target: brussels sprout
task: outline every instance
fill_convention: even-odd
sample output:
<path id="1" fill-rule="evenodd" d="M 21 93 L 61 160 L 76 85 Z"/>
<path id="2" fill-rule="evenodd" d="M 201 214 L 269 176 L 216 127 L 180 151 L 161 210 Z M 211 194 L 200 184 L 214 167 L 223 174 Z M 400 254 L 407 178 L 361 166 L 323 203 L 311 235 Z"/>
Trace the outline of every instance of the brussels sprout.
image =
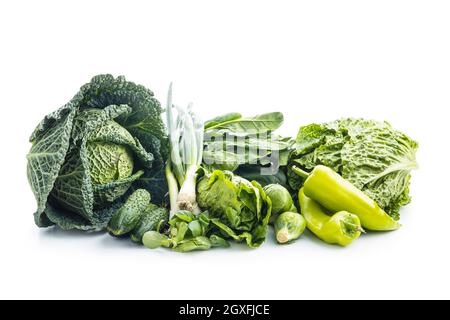
<path id="1" fill-rule="evenodd" d="M 306 222 L 302 215 L 298 213 L 294 212 L 285 212 L 280 214 L 276 220 L 274 225 L 275 229 L 275 233 L 278 243 L 284 244 L 297 239 L 302 235 L 304 231 L 306 226 Z"/>
<path id="2" fill-rule="evenodd" d="M 289 211 L 296 211 L 292 198 L 288 190 L 284 187 L 278 184 L 270 184 L 263 188 L 265 192 L 272 202 L 272 216 L 275 216 L 281 213 Z"/>

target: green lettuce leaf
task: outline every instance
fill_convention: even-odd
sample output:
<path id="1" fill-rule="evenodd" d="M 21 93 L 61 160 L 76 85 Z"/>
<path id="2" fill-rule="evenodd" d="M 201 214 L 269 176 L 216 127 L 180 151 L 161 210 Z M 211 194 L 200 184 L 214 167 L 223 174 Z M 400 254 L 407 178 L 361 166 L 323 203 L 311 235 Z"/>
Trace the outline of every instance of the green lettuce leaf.
<path id="1" fill-rule="evenodd" d="M 256 182 L 251 183 L 247 180 L 235 175 L 230 172 L 216 170 L 211 173 L 206 175 L 198 184 L 198 192 L 197 201 L 202 209 L 208 210 L 213 224 L 220 229 L 222 235 L 227 238 L 232 238 L 238 241 L 245 240 L 249 247 L 258 247 L 264 242 L 266 237 L 271 210 L 271 200 L 265 194 L 261 186 Z"/>

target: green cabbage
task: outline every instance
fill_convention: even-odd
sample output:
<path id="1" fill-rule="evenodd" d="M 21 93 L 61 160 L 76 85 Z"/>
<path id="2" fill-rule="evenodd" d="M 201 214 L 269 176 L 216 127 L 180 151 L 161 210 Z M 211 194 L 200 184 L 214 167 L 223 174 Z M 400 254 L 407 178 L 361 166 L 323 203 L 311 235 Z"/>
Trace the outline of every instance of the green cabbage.
<path id="1" fill-rule="evenodd" d="M 245 240 L 249 247 L 258 247 L 264 242 L 267 234 L 268 224 L 270 218 L 272 206 L 271 200 L 266 195 L 261 186 L 255 181 L 251 182 L 228 171 L 215 170 L 211 173 L 206 175 L 197 185 L 197 200 L 200 207 L 209 212 L 211 221 L 219 230 L 220 234 L 227 238 L 232 238 L 238 241 Z"/>
<path id="2" fill-rule="evenodd" d="M 389 123 L 362 119 L 353 119 L 349 118 L 322 124 L 311 124 L 300 128 L 297 138 L 296 150 L 291 154 L 289 161 L 290 166 L 295 165 L 307 170 L 311 170 L 317 165 L 321 164 L 330 167 L 356 186 L 377 202 L 379 206 L 395 219 L 399 219 L 399 209 L 410 202 L 409 188 L 411 172 L 417 165 L 415 156 L 418 146 L 416 142 L 404 134 L 392 128 Z M 300 177 L 288 170 L 288 177 L 289 183 L 294 190 L 299 190 L 303 182 Z"/>
<path id="3" fill-rule="evenodd" d="M 38 208 L 35 214 L 35 221 L 38 226 L 45 227 L 56 224 L 64 229 L 99 230 L 105 228 L 112 215 L 123 203 L 125 198 L 133 189 L 142 188 L 149 190 L 155 203 L 162 203 L 167 188 L 163 173 L 163 166 L 167 153 L 167 141 L 164 125 L 160 116 L 162 109 L 151 91 L 142 86 L 129 82 L 123 77 L 114 78 L 110 75 L 100 75 L 93 78 L 91 82 L 83 86 L 71 101 L 56 111 L 46 116 L 37 127 L 30 138 L 32 147 L 28 155 L 27 175 L 36 199 Z"/>

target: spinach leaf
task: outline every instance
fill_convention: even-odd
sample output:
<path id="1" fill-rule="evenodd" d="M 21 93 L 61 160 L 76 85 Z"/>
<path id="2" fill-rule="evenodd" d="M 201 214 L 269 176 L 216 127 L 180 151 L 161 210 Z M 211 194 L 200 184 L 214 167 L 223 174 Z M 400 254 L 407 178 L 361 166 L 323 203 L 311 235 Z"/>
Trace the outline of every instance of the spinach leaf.
<path id="1" fill-rule="evenodd" d="M 276 130 L 280 127 L 283 122 L 283 114 L 279 112 L 273 112 L 246 118 L 244 117 L 239 118 L 231 117 L 231 120 L 226 117 L 223 118 L 226 120 L 221 122 L 216 120 L 217 123 L 213 123 L 208 126 L 205 131 L 207 132 L 214 130 L 218 131 L 219 130 L 225 131 L 230 134 L 234 134 L 251 133 L 255 134 L 258 133 L 265 133 Z"/>
<path id="2" fill-rule="evenodd" d="M 204 126 L 205 130 L 211 128 L 211 127 L 219 125 L 223 123 L 235 120 L 242 118 L 242 115 L 239 113 L 232 112 L 234 113 L 229 113 L 216 117 L 205 122 Z"/>
<path id="3" fill-rule="evenodd" d="M 293 141 L 289 138 L 281 137 L 272 133 L 272 131 L 278 128 L 283 123 L 283 114 L 278 112 L 273 112 L 252 117 L 244 118 L 238 113 L 231 113 L 220 116 L 206 122 L 204 143 L 205 147 L 203 155 L 204 164 L 216 169 L 235 171 L 240 165 L 247 164 L 259 164 L 268 165 L 274 162 L 279 165 L 287 165 L 287 159 L 292 147 Z M 270 159 L 276 156 L 278 159 Z"/>

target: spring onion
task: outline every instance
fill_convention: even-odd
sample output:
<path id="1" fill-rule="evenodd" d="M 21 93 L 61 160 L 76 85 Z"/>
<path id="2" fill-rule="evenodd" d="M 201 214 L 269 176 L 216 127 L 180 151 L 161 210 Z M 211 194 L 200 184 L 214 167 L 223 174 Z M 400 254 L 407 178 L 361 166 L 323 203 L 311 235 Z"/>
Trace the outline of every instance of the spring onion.
<path id="1" fill-rule="evenodd" d="M 196 200 L 196 188 L 197 172 L 202 162 L 203 148 L 203 141 L 204 123 L 193 111 L 192 102 L 187 108 L 183 108 L 172 103 L 172 85 L 170 85 L 168 94 L 166 111 L 168 132 L 171 150 L 170 157 L 166 164 L 165 172 L 169 187 L 169 195 L 171 208 L 170 212 L 171 218 L 178 210 L 188 210 L 197 214 L 201 212 Z"/>

